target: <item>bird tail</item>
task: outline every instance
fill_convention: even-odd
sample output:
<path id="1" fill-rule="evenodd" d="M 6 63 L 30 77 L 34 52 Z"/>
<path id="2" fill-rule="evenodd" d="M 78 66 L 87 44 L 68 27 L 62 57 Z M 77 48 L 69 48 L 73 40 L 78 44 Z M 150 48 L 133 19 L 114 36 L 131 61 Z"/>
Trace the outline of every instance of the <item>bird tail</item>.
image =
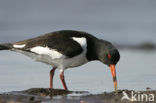
<path id="1" fill-rule="evenodd" d="M 3 43 L 5 44 L 0 44 L 0 50 L 10 50 L 12 48 L 12 44 L 10 43 Z"/>

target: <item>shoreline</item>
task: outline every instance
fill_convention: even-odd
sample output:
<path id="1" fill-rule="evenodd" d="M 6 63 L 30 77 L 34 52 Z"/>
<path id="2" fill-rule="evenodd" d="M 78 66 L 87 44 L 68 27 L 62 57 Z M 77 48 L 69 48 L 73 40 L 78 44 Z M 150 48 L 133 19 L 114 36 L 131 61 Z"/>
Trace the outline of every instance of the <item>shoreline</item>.
<path id="1" fill-rule="evenodd" d="M 129 45 L 119 44 L 115 44 L 115 46 L 119 49 L 125 49 L 138 50 L 156 50 L 156 44 L 148 42 L 144 42 L 146 43 L 142 43 L 137 45 Z"/>
<path id="2" fill-rule="evenodd" d="M 131 90 L 118 90 L 118 93 L 114 92 L 106 92 L 99 94 L 91 94 L 83 95 L 83 94 L 87 93 L 89 92 L 83 91 L 66 91 L 62 89 L 58 89 L 40 88 L 33 88 L 31 89 L 30 89 L 22 91 L 17 91 L 5 93 L 0 94 L 0 103 L 135 103 L 133 102 L 142 103 L 148 103 L 152 101 L 149 101 L 150 100 L 155 100 L 151 103 L 156 103 L 156 90 L 152 90 L 148 89 L 145 91 L 136 91 L 138 92 Z M 125 99 L 121 100 L 124 95 L 123 96 L 124 92 L 130 99 L 130 100 Z M 141 101 L 138 101 L 139 96 L 141 97 L 142 95 L 147 95 L 147 98 L 141 99 L 141 98 L 139 100 Z M 78 94 L 82 94 L 82 95 L 83 96 L 76 96 L 68 95 L 72 93 Z M 134 98 L 130 98 L 132 97 L 131 94 L 134 93 L 134 97 L 135 95 L 137 101 L 136 102 Z M 154 97 L 152 99 L 151 95 L 151 93 Z M 146 99 L 148 100 L 147 102 Z"/>

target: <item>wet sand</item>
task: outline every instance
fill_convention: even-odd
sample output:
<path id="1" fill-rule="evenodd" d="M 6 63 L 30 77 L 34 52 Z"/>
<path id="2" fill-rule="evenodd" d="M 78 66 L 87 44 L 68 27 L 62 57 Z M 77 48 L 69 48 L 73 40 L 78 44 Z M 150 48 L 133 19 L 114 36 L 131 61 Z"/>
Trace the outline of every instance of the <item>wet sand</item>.
<path id="1" fill-rule="evenodd" d="M 133 91 L 135 98 L 136 96 L 137 102 L 135 101 L 131 97 L 132 90 L 120 90 L 116 93 L 117 92 L 105 92 L 101 94 L 92 94 L 82 95 L 87 93 L 89 92 L 81 91 L 67 91 L 60 89 L 39 88 L 33 88 L 31 89 L 30 89 L 22 91 L 17 91 L 5 93 L 0 94 L 0 103 L 146 103 L 150 103 L 149 98 L 151 100 L 152 100 L 150 96 L 152 95 L 150 94 L 154 95 L 154 96 L 153 100 L 156 100 L 155 95 L 156 97 L 156 91 L 152 90 L 140 91 L 139 92 Z M 131 100 L 123 99 L 121 102 L 121 98 L 123 97 L 123 91 L 129 96 Z M 144 94 L 146 94 L 147 98 L 144 98 L 142 101 L 141 98 L 139 102 L 138 102 L 138 98 L 140 95 L 140 97 Z M 81 96 L 76 96 L 72 95 L 73 93 L 76 94 L 81 94 Z M 156 101 L 153 101 L 152 103 L 156 103 Z M 148 101 L 145 100 L 147 99 Z"/>

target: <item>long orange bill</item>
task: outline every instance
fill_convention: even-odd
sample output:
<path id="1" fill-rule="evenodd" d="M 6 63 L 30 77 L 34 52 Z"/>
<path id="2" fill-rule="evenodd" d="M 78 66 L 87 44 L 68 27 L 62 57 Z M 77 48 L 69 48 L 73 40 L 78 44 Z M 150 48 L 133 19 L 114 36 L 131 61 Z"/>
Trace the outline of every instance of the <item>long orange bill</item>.
<path id="1" fill-rule="evenodd" d="M 117 93 L 117 85 L 116 72 L 115 65 L 110 65 L 110 69 L 112 74 L 114 84 L 114 88 Z"/>

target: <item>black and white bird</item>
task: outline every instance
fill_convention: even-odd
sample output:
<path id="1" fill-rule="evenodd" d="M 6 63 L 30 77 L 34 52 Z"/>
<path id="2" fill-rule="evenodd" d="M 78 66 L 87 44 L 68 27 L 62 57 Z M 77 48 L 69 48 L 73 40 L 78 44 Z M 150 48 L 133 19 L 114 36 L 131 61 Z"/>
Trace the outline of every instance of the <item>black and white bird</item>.
<path id="1" fill-rule="evenodd" d="M 117 90 L 117 83 L 115 66 L 119 60 L 120 59 L 120 55 L 118 51 L 110 42 L 103 40 L 99 39 L 88 33 L 79 31 L 67 30 L 61 30 L 63 31 L 58 31 L 45 34 L 38 37 L 14 43 L 8 43 L 0 44 L 0 50 L 9 50 L 21 53 L 32 58 L 33 59 L 37 61 L 51 65 L 53 68 L 50 72 L 50 88 L 53 88 L 53 78 L 55 70 L 58 68 L 60 72 L 60 78 L 62 83 L 65 90 L 68 90 L 64 77 L 64 70 L 68 69 L 69 68 L 80 66 L 90 61 L 97 60 L 109 66 L 112 73 L 115 91 Z"/>

